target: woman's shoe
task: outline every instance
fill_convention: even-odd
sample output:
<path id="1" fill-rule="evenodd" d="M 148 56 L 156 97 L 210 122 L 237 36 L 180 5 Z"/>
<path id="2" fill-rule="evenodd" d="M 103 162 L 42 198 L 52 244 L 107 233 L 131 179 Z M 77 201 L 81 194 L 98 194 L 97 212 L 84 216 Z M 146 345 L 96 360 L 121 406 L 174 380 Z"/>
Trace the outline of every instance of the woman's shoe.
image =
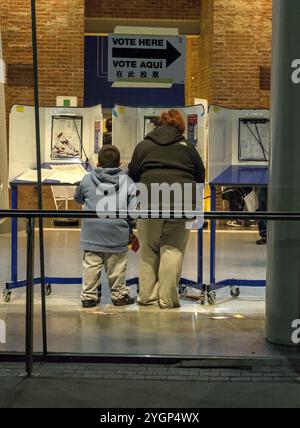
<path id="1" fill-rule="evenodd" d="M 99 304 L 94 300 L 85 300 L 87 301 L 82 301 L 82 307 L 85 308 L 92 308 L 97 306 Z"/>
<path id="2" fill-rule="evenodd" d="M 121 299 L 117 300 L 112 300 L 113 305 L 115 306 L 119 306 L 119 307 L 123 306 L 127 306 L 132 305 L 135 303 L 135 299 L 129 296 L 126 296 Z"/>

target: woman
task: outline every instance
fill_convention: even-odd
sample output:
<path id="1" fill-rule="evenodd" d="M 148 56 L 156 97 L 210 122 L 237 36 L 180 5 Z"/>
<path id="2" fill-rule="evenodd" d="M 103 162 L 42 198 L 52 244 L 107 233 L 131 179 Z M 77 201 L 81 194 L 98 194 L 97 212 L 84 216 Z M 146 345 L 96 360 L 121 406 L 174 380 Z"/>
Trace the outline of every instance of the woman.
<path id="1" fill-rule="evenodd" d="M 139 304 L 144 305 L 150 305 L 158 302 L 162 309 L 169 309 L 180 307 L 178 291 L 178 285 L 181 277 L 183 260 L 190 232 L 186 227 L 186 221 L 181 219 L 177 220 L 160 219 L 148 220 L 138 220 L 138 235 L 141 246 L 140 267 L 140 287 Z M 129 168 L 129 175 L 134 181 L 146 184 L 149 190 L 154 183 L 160 184 L 165 183 L 172 185 L 178 182 L 182 190 L 184 183 L 204 183 L 205 177 L 205 170 L 201 159 L 197 151 L 192 144 L 187 141 L 183 135 L 185 131 L 185 125 L 184 120 L 179 111 L 173 109 L 162 114 L 155 130 L 148 134 L 142 142 L 135 149 Z M 157 209 L 151 200 L 151 209 Z M 163 208 L 160 204 L 159 208 Z"/>

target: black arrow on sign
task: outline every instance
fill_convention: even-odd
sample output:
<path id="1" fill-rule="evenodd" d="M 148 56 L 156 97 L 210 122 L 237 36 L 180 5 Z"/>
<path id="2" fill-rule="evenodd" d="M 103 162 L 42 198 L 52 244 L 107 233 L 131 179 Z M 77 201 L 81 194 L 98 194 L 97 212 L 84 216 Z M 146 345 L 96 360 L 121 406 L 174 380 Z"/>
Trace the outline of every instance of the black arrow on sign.
<path id="1" fill-rule="evenodd" d="M 141 59 L 156 59 L 160 60 L 165 59 L 167 67 L 168 67 L 182 55 L 168 40 L 166 49 L 146 49 L 138 48 L 140 49 L 134 48 L 112 48 L 112 54 L 113 58 L 120 58 Z"/>

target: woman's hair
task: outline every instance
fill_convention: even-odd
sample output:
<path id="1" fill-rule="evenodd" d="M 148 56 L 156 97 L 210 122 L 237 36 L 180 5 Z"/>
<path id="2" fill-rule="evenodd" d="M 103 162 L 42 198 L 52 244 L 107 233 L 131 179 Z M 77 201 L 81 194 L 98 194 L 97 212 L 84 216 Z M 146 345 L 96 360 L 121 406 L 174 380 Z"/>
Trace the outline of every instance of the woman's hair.
<path id="1" fill-rule="evenodd" d="M 183 117 L 179 111 L 175 109 L 172 109 L 167 112 L 162 113 L 160 119 L 160 124 L 163 125 L 167 125 L 172 126 L 176 128 L 183 134 L 185 131 L 185 123 Z"/>

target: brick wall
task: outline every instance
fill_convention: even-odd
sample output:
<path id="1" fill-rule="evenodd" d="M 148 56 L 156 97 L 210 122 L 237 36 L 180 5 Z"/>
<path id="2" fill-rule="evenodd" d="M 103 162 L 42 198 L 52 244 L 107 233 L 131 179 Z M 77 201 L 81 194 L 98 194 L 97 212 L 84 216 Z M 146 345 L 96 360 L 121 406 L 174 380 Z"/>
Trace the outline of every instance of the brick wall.
<path id="1" fill-rule="evenodd" d="M 194 98 L 196 98 L 198 93 L 199 73 L 199 37 L 195 36 L 188 36 L 186 42 L 186 68 L 185 91 L 185 99 L 186 105 L 194 105 Z"/>
<path id="2" fill-rule="evenodd" d="M 40 0 L 36 2 L 39 64 L 39 92 L 41 105 L 55 105 L 57 94 L 78 96 L 79 104 L 83 104 L 84 52 L 84 0 Z M 30 0 L 0 0 L 0 23 L 2 32 L 4 57 L 8 67 L 8 82 L 6 88 L 7 115 L 11 105 L 16 103 L 27 104 L 34 104 L 33 81 Z M 27 208 L 36 207 L 36 189 L 32 188 L 20 192 L 20 207 Z M 48 188 L 45 192 L 45 208 L 54 208 L 52 199 Z"/>
<path id="3" fill-rule="evenodd" d="M 199 60 L 198 91 L 199 98 L 207 98 L 209 102 L 225 106 L 247 108 L 255 107 L 270 108 L 270 91 L 266 89 L 262 90 L 260 86 L 260 71 L 261 67 L 268 69 L 271 65 L 272 5 L 272 0 L 222 0 L 201 0 L 200 19 Z M 221 198 L 217 198 L 217 208 L 222 210 L 222 203 Z"/>
<path id="4" fill-rule="evenodd" d="M 78 96 L 80 104 L 83 99 L 83 63 L 84 37 L 84 3 L 86 3 L 86 15 L 97 17 L 167 19 L 199 19 L 201 28 L 200 38 L 192 37 L 187 38 L 186 89 L 186 104 L 192 104 L 195 97 L 206 98 L 211 102 L 236 107 L 269 107 L 269 90 L 260 90 L 260 66 L 269 67 L 271 58 L 271 14 L 272 0 L 184 0 L 131 0 L 121 3 L 110 0 L 38 0 L 37 6 L 38 41 L 39 53 L 40 101 L 42 105 L 54 104 L 57 93 Z M 4 54 L 9 73 L 6 89 L 7 111 L 12 103 L 33 104 L 31 32 L 30 0 L 0 0 L 0 23 L 2 31 Z M 31 206 L 32 196 L 22 195 L 24 205 Z"/>
<path id="5" fill-rule="evenodd" d="M 213 74 L 213 43 L 214 39 L 213 35 L 214 23 L 214 7 L 213 0 L 201 0 L 200 19 L 199 55 L 199 64 L 198 87 L 198 98 L 207 99 L 210 101 L 213 99 L 213 80 L 212 82 Z"/>
<path id="6" fill-rule="evenodd" d="M 89 17 L 114 18 L 131 18 L 154 19 L 189 19 L 194 20 L 199 18 L 200 6 L 200 0 L 131 0 L 121 2 L 114 0 L 85 0 L 86 6 L 86 16 Z"/>
<path id="7" fill-rule="evenodd" d="M 271 57 L 271 28 L 272 0 L 207 0 L 132 0 L 122 3 L 106 0 L 86 0 L 86 16 L 91 17 L 169 19 L 199 19 L 201 28 L 199 39 L 188 40 L 187 45 L 186 101 L 189 105 L 193 97 L 208 98 L 210 102 L 236 107 L 269 107 L 269 90 L 260 90 L 260 67 L 270 67 Z"/>
<path id="8" fill-rule="evenodd" d="M 147 0 L 133 0 L 122 3 L 106 0 L 86 0 L 86 15 L 93 16 L 194 19 L 199 17 L 201 28 L 200 39 L 189 38 L 187 44 L 186 102 L 190 104 L 194 97 L 208 98 L 211 102 L 233 106 L 269 106 L 269 90 L 259 90 L 259 66 L 270 67 L 271 33 L 271 12 L 272 0 L 177 0 L 169 1 Z M 83 96 L 83 45 L 84 23 L 84 0 L 39 0 L 37 5 L 40 87 L 40 104 L 54 104 L 57 93 L 77 95 L 81 104 Z M 0 0 L 1 18 L 5 59 L 9 66 L 9 85 L 7 89 L 7 103 L 33 103 L 31 35 L 30 0 Z"/>
<path id="9" fill-rule="evenodd" d="M 83 79 L 84 71 L 83 67 L 84 47 L 84 0 L 40 0 L 36 2 L 39 64 L 39 81 L 40 101 L 41 105 L 51 105 L 55 104 L 57 94 L 78 96 L 79 102 L 83 103 Z M 3 36 L 3 47 L 5 60 L 8 65 L 8 82 L 6 94 L 8 108 L 12 103 L 33 103 L 31 28 L 30 0 L 1 0 L 1 25 Z"/>
<path id="10" fill-rule="evenodd" d="M 224 0 L 201 0 L 200 70 L 200 79 L 199 88 L 200 96 L 207 96 L 210 102 L 233 107 L 269 107 L 270 90 L 260 90 L 260 67 L 270 67 L 271 61 L 272 0 Z"/>

